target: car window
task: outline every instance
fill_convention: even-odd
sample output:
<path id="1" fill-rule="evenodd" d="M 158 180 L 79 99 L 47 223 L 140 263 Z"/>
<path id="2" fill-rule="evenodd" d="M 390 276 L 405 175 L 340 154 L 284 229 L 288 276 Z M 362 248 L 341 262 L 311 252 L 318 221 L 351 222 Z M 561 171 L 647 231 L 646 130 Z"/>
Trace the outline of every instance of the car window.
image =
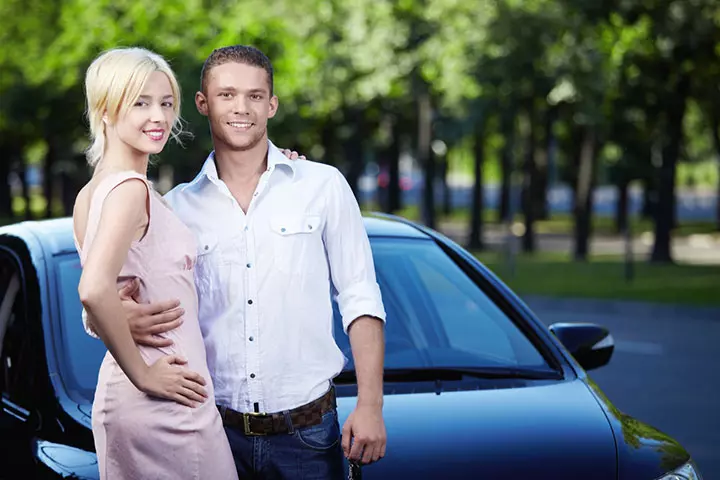
<path id="1" fill-rule="evenodd" d="M 499 307 L 432 241 L 415 239 L 374 238 L 372 244 L 376 272 L 387 314 L 386 333 L 386 368 L 403 368 L 427 366 L 478 366 L 546 367 L 547 363 L 532 343 Z M 348 368 L 353 368 L 347 336 L 335 334 L 337 341 L 349 360 Z M 340 331 L 341 321 L 337 306 L 335 310 L 335 332 Z"/>
<path id="2" fill-rule="evenodd" d="M 385 364 L 387 368 L 421 368 L 425 366 L 475 367 L 491 366 L 546 367 L 547 363 L 532 343 L 499 307 L 432 241 L 420 239 L 372 238 L 371 242 L 377 275 L 387 315 Z M 102 342 L 87 335 L 83 328 L 77 288 L 81 271 L 77 255 L 71 254 L 58 259 L 59 302 L 62 315 L 62 340 L 69 386 L 91 396 L 96 384 L 97 374 L 105 349 Z M 334 332 L 337 344 L 348 360 L 347 369 L 354 368 L 348 337 L 344 332 L 337 304 L 333 300 Z"/>
<path id="3" fill-rule="evenodd" d="M 59 356 L 59 361 L 63 362 L 63 381 L 70 392 L 76 391 L 87 398 L 92 398 L 96 385 L 99 368 L 106 350 L 103 342 L 90 336 L 85 332 L 82 321 L 82 308 L 78 294 L 78 288 L 81 272 L 80 259 L 74 254 L 59 257 L 57 264 L 57 279 L 59 287 L 58 301 L 62 319 L 59 339 L 55 338 L 62 343 L 61 347 L 64 354 Z"/>

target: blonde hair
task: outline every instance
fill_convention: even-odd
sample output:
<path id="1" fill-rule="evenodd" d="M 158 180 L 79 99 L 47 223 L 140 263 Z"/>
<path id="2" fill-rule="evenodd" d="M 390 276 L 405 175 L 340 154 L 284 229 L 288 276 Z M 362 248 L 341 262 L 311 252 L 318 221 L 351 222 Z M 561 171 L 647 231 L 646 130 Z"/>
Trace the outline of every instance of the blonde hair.
<path id="1" fill-rule="evenodd" d="M 90 128 L 91 144 L 86 151 L 87 162 L 92 166 L 96 166 L 104 154 L 106 141 L 104 115 L 114 124 L 137 100 L 151 74 L 157 71 L 165 74 L 169 80 L 174 98 L 173 107 L 175 119 L 171 128 L 171 135 L 177 142 L 182 131 L 180 112 L 180 90 L 176 77 L 166 60 L 162 56 L 142 48 L 133 47 L 129 48 L 118 48 L 106 51 L 97 57 L 87 69 L 85 81 L 85 90 L 87 102 L 87 116 Z"/>

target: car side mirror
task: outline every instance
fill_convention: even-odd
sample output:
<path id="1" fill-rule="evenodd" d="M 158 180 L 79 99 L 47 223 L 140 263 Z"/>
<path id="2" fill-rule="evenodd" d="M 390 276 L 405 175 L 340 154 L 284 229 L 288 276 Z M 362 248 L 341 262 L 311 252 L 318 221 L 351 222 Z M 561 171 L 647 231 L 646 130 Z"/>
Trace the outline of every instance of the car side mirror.
<path id="1" fill-rule="evenodd" d="M 615 347 L 614 340 L 608 329 L 602 326 L 590 323 L 556 323 L 551 325 L 549 329 L 585 370 L 591 370 L 605 365 L 609 362 Z"/>

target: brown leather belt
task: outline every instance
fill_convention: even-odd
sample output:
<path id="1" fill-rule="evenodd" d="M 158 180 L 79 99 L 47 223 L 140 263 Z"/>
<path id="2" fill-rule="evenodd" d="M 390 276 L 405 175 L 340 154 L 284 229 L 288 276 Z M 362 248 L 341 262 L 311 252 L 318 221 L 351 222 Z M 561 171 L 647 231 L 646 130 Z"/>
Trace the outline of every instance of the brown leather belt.
<path id="1" fill-rule="evenodd" d="M 223 423 L 227 427 L 238 429 L 251 436 L 284 433 L 291 433 L 295 429 L 320 424 L 324 414 L 336 408 L 336 398 L 333 386 L 329 391 L 321 397 L 311 402 L 286 412 L 270 413 L 243 413 L 224 406 L 218 406 Z"/>

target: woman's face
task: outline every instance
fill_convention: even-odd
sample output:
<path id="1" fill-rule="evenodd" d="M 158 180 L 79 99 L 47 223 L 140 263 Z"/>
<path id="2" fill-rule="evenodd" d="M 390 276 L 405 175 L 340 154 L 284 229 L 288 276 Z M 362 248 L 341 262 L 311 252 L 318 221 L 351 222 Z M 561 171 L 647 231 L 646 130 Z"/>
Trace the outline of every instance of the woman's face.
<path id="1" fill-rule="evenodd" d="M 156 154 L 161 152 L 169 138 L 171 128 L 176 117 L 173 107 L 175 101 L 169 79 L 164 73 L 156 71 L 152 73 L 135 103 L 122 115 L 114 126 L 116 137 L 138 154 Z"/>

